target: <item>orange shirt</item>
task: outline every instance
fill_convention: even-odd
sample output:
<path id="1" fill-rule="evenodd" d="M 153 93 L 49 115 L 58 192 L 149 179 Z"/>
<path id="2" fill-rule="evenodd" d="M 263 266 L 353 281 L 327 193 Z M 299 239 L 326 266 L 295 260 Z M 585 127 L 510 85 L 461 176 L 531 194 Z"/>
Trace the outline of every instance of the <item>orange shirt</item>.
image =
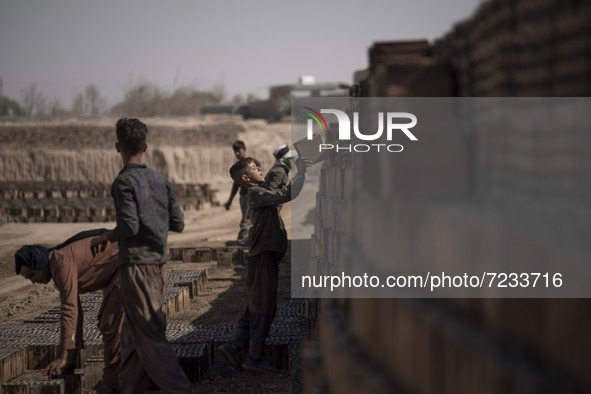
<path id="1" fill-rule="evenodd" d="M 75 349 L 77 340 L 79 348 L 82 344 L 82 312 L 79 295 L 105 288 L 114 277 L 118 264 L 118 248 L 117 243 L 109 243 L 105 250 L 93 256 L 89 245 L 93 237 L 88 237 L 70 244 L 60 249 L 51 251 L 49 257 L 49 267 L 54 283 L 60 294 L 61 305 L 60 350 Z"/>

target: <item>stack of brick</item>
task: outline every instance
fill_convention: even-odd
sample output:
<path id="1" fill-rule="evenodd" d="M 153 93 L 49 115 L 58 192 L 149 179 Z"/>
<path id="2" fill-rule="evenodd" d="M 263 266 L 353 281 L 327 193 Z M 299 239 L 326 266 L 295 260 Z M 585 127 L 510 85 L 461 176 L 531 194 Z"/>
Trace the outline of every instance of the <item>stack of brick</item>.
<path id="1" fill-rule="evenodd" d="M 378 97 L 409 96 L 411 91 L 413 97 L 434 96 L 449 96 L 452 92 L 452 84 L 449 75 L 449 67 L 432 55 L 432 48 L 426 40 L 417 40 L 415 41 L 403 41 L 375 43 L 369 50 L 370 69 L 365 72 L 358 72 L 355 77 L 355 83 L 350 89 L 353 96 Z"/>
<path id="2" fill-rule="evenodd" d="M 470 393 L 478 392 L 507 393 L 570 392 L 591 390 L 591 382 L 585 369 L 590 361 L 591 347 L 586 334 L 591 327 L 589 300 L 525 299 L 456 299 L 434 300 L 392 299 L 356 299 L 335 301 L 309 301 L 313 340 L 308 346 L 304 370 L 305 393 L 328 388 L 328 392 L 365 392 Z M 535 252 L 541 266 L 568 260 L 572 243 L 565 247 L 547 246 L 539 239 L 533 244 L 525 244 L 522 235 L 500 228 L 494 232 L 484 213 L 475 215 L 468 221 L 426 205 L 405 203 L 391 196 L 348 194 L 354 179 L 350 168 L 335 167 L 323 167 L 317 201 L 318 211 L 312 243 L 312 264 L 316 275 L 325 275 L 330 267 L 348 268 L 362 264 L 372 265 L 375 260 L 389 256 L 388 261 L 403 265 L 418 258 L 418 254 L 435 256 L 448 255 L 447 264 L 465 260 L 476 244 L 497 251 L 527 259 Z M 379 227 L 380 218 L 387 210 L 396 211 L 399 220 L 388 224 L 390 233 Z M 351 255 L 346 245 L 358 245 L 365 255 Z M 445 235 L 445 242 L 434 242 L 433 234 Z M 403 238 L 392 237 L 391 230 L 405 234 Z M 453 209 L 463 212 L 464 208 L 459 202 Z M 500 215 L 496 219 L 514 223 Z M 486 257 L 476 254 L 474 259 Z"/>
<path id="3" fill-rule="evenodd" d="M 59 307 L 53 308 L 51 315 L 43 313 L 31 321 L 22 324 L 0 323 L 0 393 L 69 393 L 94 392 L 102 377 L 103 352 L 100 335 L 96 326 L 96 318 L 101 298 L 100 292 L 82 295 L 82 306 L 85 313 L 84 334 L 85 348 L 80 350 L 77 355 L 74 374 L 57 376 L 52 381 L 42 377 L 43 368 L 55 357 L 59 340 Z M 174 312 L 167 325 L 166 335 L 178 357 L 181 365 L 190 380 L 194 382 L 202 381 L 211 365 L 228 365 L 223 356 L 217 351 L 217 347 L 231 339 L 237 328 L 237 323 L 198 324 L 187 320 L 189 315 L 194 320 L 197 311 L 204 313 L 203 304 L 181 300 L 177 294 L 181 287 L 184 293 L 188 288 L 183 284 L 199 285 L 199 289 L 191 295 L 192 300 L 205 289 L 203 271 L 191 270 L 171 270 L 169 274 L 169 288 L 163 308 L 169 318 Z M 266 343 L 265 358 L 274 367 L 295 372 L 296 367 L 291 363 L 296 360 L 300 342 L 307 336 L 304 315 L 304 299 L 290 299 L 278 312 L 278 316 L 272 325 Z M 179 310 L 174 310 L 173 299 L 177 302 Z M 185 312 L 189 312 L 187 316 L 178 316 Z"/>
<path id="4" fill-rule="evenodd" d="M 75 364 L 75 373 L 71 375 L 61 375 L 51 381 L 42 377 L 42 371 L 56 356 L 59 339 L 60 310 L 57 306 L 20 324 L 2 323 L 0 341 L 0 393 L 78 393 L 90 391 L 102 378 L 103 359 L 102 338 L 96 323 L 102 299 L 101 291 L 97 291 L 81 295 L 81 306 L 84 312 L 84 336 L 85 348 L 77 352 Z M 206 270 L 170 270 L 168 278 L 168 284 L 162 308 L 169 318 L 180 313 L 189 306 L 191 300 L 195 299 L 206 287 L 207 281 Z M 187 373 L 194 380 L 200 379 L 208 365 L 198 364 L 199 360 L 203 358 L 203 349 L 189 348 L 180 343 L 175 348 L 183 366 L 188 368 Z M 61 386 L 55 391 L 54 383 Z"/>
<path id="5" fill-rule="evenodd" d="M 427 177 L 456 174 L 449 191 L 432 182 L 421 184 L 402 175 L 400 169 L 381 166 L 355 154 L 332 154 L 322 170 L 312 245 L 312 271 L 319 276 L 334 266 L 345 271 L 354 264 L 374 267 L 379 258 L 403 266 L 422 259 L 444 261 L 452 268 L 479 264 L 479 259 L 499 259 L 508 273 L 514 262 L 532 261 L 539 269 L 579 263 L 581 256 L 588 256 L 589 225 L 588 159 L 591 145 L 583 129 L 543 130 L 518 135 L 494 126 L 494 119 L 509 119 L 511 109 L 501 106 L 477 109 L 479 124 L 472 124 L 472 135 L 454 146 L 465 150 L 448 149 L 449 145 L 441 144 L 442 157 L 456 163 L 445 168 L 425 170 L 416 159 L 400 158 L 405 170 Z M 304 349 L 304 392 L 523 393 L 556 392 L 591 392 L 587 367 L 591 362 L 591 343 L 587 338 L 591 323 L 589 299 L 565 299 L 457 298 L 433 299 L 391 298 L 377 299 L 354 298 L 334 300 L 308 300 L 307 307 L 312 339 Z M 350 95 L 362 97 L 397 96 L 587 96 L 591 93 L 590 36 L 591 4 L 581 2 L 492 0 L 483 4 L 473 18 L 458 25 L 431 49 L 425 42 L 379 43 L 370 48 L 370 67 L 357 73 Z M 428 202 L 412 202 L 402 197 L 411 187 L 429 197 Z M 425 64 L 437 64 L 447 71 L 422 74 Z M 544 115 L 568 118 L 568 102 L 562 110 Z M 385 212 L 391 212 L 392 222 L 380 227 Z M 362 179 L 363 188 L 353 187 L 350 182 Z M 458 161 L 457 157 L 471 157 L 472 168 L 469 162 Z M 362 253 L 351 255 L 350 245 Z M 515 126 L 526 131 L 530 125 Z M 454 199 L 446 191 L 456 192 Z"/>
<path id="6" fill-rule="evenodd" d="M 80 182 L 66 182 L 54 185 L 48 185 L 43 182 L 0 182 L 0 194 L 3 198 L 0 202 L 1 216 L 5 222 L 102 222 L 115 220 L 115 211 L 110 193 L 110 185 L 98 183 L 94 184 L 87 184 Z M 174 184 L 173 188 L 181 209 L 187 211 L 205 209 L 218 204 L 215 198 L 215 193 L 208 184 Z"/>
<path id="7" fill-rule="evenodd" d="M 248 257 L 248 252 L 237 246 L 221 247 L 213 248 L 207 247 L 185 246 L 174 246 L 169 249 L 170 260 L 197 263 L 208 263 L 215 262 L 219 266 L 231 266 L 233 263 L 238 264 L 245 263 Z"/>
<path id="8" fill-rule="evenodd" d="M 483 3 L 471 19 L 455 26 L 453 30 L 437 41 L 434 47 L 436 56 L 451 65 L 457 78 L 458 96 L 483 96 L 498 97 L 519 96 L 528 97 L 551 96 L 555 97 L 574 96 L 589 96 L 591 92 L 591 42 L 589 38 L 591 34 L 591 6 L 588 2 L 576 1 L 567 3 L 557 0 L 523 1 L 494 0 Z"/>

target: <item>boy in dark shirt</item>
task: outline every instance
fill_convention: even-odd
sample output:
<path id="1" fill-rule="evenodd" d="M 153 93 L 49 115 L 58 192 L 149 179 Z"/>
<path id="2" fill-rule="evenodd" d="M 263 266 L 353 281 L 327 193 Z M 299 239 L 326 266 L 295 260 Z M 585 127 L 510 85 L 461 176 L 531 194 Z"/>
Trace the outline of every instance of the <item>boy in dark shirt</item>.
<path id="1" fill-rule="evenodd" d="M 235 368 L 255 372 L 263 372 L 275 370 L 263 360 L 264 344 L 276 312 L 276 295 L 278 280 L 278 266 L 287 249 L 287 235 L 276 205 L 285 203 L 298 196 L 303 186 L 306 169 L 311 165 L 309 159 L 303 158 L 296 161 L 298 173 L 288 185 L 278 190 L 272 190 L 264 182 L 264 174 L 253 158 L 244 158 L 231 166 L 230 173 L 235 182 L 248 188 L 247 199 L 252 226 L 249 232 L 250 251 L 247 268 L 248 306 L 239 321 L 239 327 L 233 340 L 219 347 L 220 352 Z M 248 359 L 242 364 L 240 358 L 241 349 L 249 346 Z"/>
<path id="2" fill-rule="evenodd" d="M 117 139 L 116 148 L 122 158 L 124 167 L 112 184 L 111 193 L 115 202 L 117 225 L 114 229 L 92 240 L 91 247 L 95 253 L 109 242 L 118 242 L 121 292 L 126 316 L 123 325 L 120 344 L 121 360 L 119 380 L 122 393 L 141 393 L 147 389 L 149 378 L 166 393 L 187 393 L 192 391 L 192 385 L 181 368 L 178 359 L 165 335 L 166 317 L 162 309 L 167 281 L 167 273 L 164 265 L 167 260 L 167 236 L 169 230 L 180 232 L 184 229 L 183 216 L 173 194 L 171 185 L 166 177 L 142 164 L 142 157 L 147 148 L 146 137 L 148 130 L 145 124 L 136 119 L 121 118 L 116 124 Z"/>
<path id="3" fill-rule="evenodd" d="M 291 159 L 294 155 L 287 145 L 281 145 L 272 153 L 276 160 L 272 167 L 265 176 L 265 184 L 271 189 L 281 189 L 287 185 L 289 178 L 289 172 L 292 167 Z M 280 213 L 282 205 L 278 205 L 277 208 Z"/>

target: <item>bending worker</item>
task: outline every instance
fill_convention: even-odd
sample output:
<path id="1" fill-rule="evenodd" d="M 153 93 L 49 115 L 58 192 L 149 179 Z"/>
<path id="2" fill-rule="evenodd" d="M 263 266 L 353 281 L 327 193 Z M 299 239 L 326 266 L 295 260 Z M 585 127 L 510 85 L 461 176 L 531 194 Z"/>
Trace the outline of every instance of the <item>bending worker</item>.
<path id="1" fill-rule="evenodd" d="M 80 294 L 103 289 L 103 298 L 98 315 L 98 327 L 103 337 L 104 353 L 103 386 L 114 392 L 118 391 L 118 372 L 120 360 L 120 336 L 124 315 L 120 291 L 118 269 L 118 243 L 111 243 L 103 250 L 93 256 L 90 245 L 92 238 L 106 231 L 105 229 L 87 231 L 77 234 L 57 247 L 50 249 L 37 245 L 25 245 L 15 253 L 15 272 L 35 283 L 47 283 L 52 279 L 60 294 L 61 308 L 59 349 L 55 359 L 46 368 L 44 373 L 50 377 L 55 373 L 73 372 L 76 350 L 83 347 L 83 313 L 80 301 Z"/>

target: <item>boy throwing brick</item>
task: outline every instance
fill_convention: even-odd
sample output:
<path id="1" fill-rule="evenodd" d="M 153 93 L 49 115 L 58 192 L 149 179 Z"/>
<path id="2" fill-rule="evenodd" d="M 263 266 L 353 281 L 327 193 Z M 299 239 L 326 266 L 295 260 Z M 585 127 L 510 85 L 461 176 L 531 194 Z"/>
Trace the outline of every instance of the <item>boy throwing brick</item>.
<path id="1" fill-rule="evenodd" d="M 276 311 L 276 296 L 278 281 L 278 266 L 287 249 L 287 234 L 277 209 L 277 205 L 285 203 L 298 196 L 304 184 L 306 168 L 312 164 L 307 158 L 298 159 L 295 164 L 299 172 L 288 185 L 281 189 L 272 190 L 264 182 L 264 175 L 254 158 L 243 158 L 229 168 L 232 179 L 241 186 L 248 188 L 247 199 L 252 226 L 249 231 L 250 256 L 247 262 L 247 276 L 248 302 L 244 314 L 240 319 L 238 329 L 233 340 L 217 348 L 235 368 L 253 372 L 268 372 L 276 370 L 263 359 L 264 344 Z M 240 357 L 241 349 L 248 347 L 248 357 L 243 363 Z"/>

